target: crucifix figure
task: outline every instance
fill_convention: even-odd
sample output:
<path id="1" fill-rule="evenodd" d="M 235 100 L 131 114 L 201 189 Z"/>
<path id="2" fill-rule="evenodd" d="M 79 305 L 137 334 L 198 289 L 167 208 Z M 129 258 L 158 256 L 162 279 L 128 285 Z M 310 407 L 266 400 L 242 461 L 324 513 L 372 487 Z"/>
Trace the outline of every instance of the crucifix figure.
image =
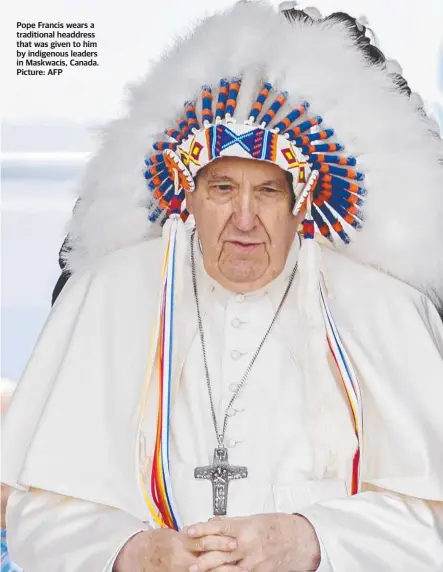
<path id="1" fill-rule="evenodd" d="M 230 466 L 228 460 L 228 452 L 226 448 L 216 448 L 214 451 L 213 461 L 212 465 L 195 468 L 194 475 L 196 479 L 204 479 L 211 480 L 213 489 L 213 516 L 226 515 L 227 509 L 228 486 L 230 480 L 247 478 L 248 472 L 246 467 L 236 466 Z"/>

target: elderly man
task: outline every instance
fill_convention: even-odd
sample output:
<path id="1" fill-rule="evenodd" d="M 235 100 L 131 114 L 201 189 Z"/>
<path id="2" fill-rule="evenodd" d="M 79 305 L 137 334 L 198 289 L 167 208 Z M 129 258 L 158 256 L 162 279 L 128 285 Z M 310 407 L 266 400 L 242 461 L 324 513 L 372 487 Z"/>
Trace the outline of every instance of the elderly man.
<path id="1" fill-rule="evenodd" d="M 29 572 L 91 571 L 342 572 L 435 572 L 443 567 L 443 424 L 440 407 L 443 396 L 442 329 L 435 306 L 442 292 L 442 266 L 437 258 L 441 239 L 442 144 L 398 70 L 366 39 L 364 26 L 342 13 L 323 19 L 316 11 L 300 12 L 285 5 L 282 15 L 262 3 L 240 3 L 227 13 L 209 19 L 153 69 L 147 80 L 134 90 L 130 115 L 111 124 L 99 153 L 89 165 L 69 233 L 66 266 L 72 274 L 55 305 L 11 405 L 5 424 L 5 480 L 15 488 L 7 507 L 11 555 Z M 144 161 L 147 190 L 141 182 L 140 163 Z"/>

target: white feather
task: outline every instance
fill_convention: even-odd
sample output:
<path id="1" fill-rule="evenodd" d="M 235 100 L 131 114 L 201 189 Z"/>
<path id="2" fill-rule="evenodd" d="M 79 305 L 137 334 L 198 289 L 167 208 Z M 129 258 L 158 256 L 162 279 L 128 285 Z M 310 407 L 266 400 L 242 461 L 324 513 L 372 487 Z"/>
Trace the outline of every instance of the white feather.
<path id="1" fill-rule="evenodd" d="M 314 20 L 318 20 L 322 18 L 322 13 L 315 7 L 308 7 L 302 10 Z"/>
<path id="2" fill-rule="evenodd" d="M 295 1 L 284 1 L 286 2 L 281 2 L 278 7 L 278 10 L 281 12 L 293 9 L 297 7 L 297 2 Z"/>
<path id="3" fill-rule="evenodd" d="M 327 125 L 335 129 L 338 140 L 345 145 L 348 153 L 356 155 L 367 176 L 366 225 L 345 251 L 348 256 L 389 273 L 430 295 L 435 300 L 443 295 L 443 259 L 441 252 L 443 233 L 443 154 L 442 141 L 430 130 L 428 122 L 404 95 L 395 90 L 388 72 L 380 66 L 371 66 L 357 49 L 346 25 L 337 23 L 297 21 L 291 25 L 271 6 L 261 2 L 241 2 L 223 14 L 207 19 L 187 38 L 170 50 L 139 85 L 131 88 L 128 116 L 114 121 L 103 131 L 101 147 L 87 166 L 80 190 L 81 201 L 69 226 L 72 251 L 68 256 L 68 265 L 73 272 L 95 264 L 99 258 L 112 251 L 159 235 L 159 227 L 148 222 L 147 211 L 152 202 L 143 177 L 145 157 L 152 153 L 152 144 L 163 130 L 172 126 L 183 111 L 184 101 L 196 96 L 203 84 L 216 85 L 221 77 L 235 77 L 249 70 L 257 70 L 279 90 L 287 90 L 295 105 L 305 98 L 311 105 L 310 111 L 323 117 Z M 242 99 L 241 108 L 246 109 L 246 100 Z"/>

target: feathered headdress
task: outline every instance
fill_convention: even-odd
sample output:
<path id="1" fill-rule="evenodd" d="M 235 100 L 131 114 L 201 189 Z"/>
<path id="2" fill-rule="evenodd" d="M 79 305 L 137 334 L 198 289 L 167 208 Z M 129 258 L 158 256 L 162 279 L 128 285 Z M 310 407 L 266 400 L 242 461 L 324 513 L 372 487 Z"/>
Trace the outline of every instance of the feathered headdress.
<path id="1" fill-rule="evenodd" d="M 441 255 L 443 207 L 443 144 L 411 97 L 399 92 L 387 64 L 373 65 L 366 61 L 347 26 L 336 21 L 297 19 L 291 23 L 265 3 L 239 3 L 225 13 L 205 20 L 188 39 L 178 43 L 132 91 L 128 117 L 113 122 L 104 130 L 102 147 L 88 165 L 80 191 L 80 201 L 69 228 L 68 266 L 74 271 L 89 265 L 108 252 L 158 235 L 165 219 L 174 211 L 186 219 L 184 189 L 191 189 L 196 171 L 210 161 L 227 154 L 269 160 L 292 172 L 298 209 L 309 194 L 312 218 L 305 227 L 305 236 L 313 235 L 315 230 L 330 239 L 350 257 L 389 273 L 436 298 L 443 297 L 443 259 Z"/>
<path id="2" fill-rule="evenodd" d="M 334 129 L 320 129 L 323 119 L 319 116 L 310 116 L 308 101 L 281 113 L 288 99 L 288 92 L 275 92 L 270 82 L 263 85 L 252 105 L 246 120 L 237 122 L 235 112 L 242 81 L 240 77 L 230 80 L 222 79 L 218 87 L 217 102 L 214 101 L 212 87 L 204 87 L 198 99 L 185 105 L 184 116 L 179 121 L 177 127 L 166 130 L 167 139 L 154 143 L 155 153 L 146 160 L 148 167 L 145 175 L 154 198 L 158 200 L 158 206 L 149 216 L 153 223 L 164 213 L 168 216 L 174 212 L 186 220 L 188 215 L 185 205 L 185 191 L 194 191 L 194 177 L 200 169 L 215 159 L 226 156 L 233 156 L 268 161 L 276 164 L 293 175 L 293 189 L 296 199 L 293 213 L 297 215 L 308 195 L 312 194 L 312 217 L 321 233 L 329 239 L 333 240 L 331 232 L 336 232 L 345 243 L 351 241 L 339 219 L 358 229 L 362 227 L 362 213 L 359 208 L 366 190 L 358 184 L 365 176 L 354 168 L 357 159 L 346 155 L 341 144 L 329 141 L 334 137 Z M 314 233 L 314 222 L 305 225 L 305 235 L 312 237 Z M 197 106 L 200 107 L 200 122 L 197 116 Z"/>

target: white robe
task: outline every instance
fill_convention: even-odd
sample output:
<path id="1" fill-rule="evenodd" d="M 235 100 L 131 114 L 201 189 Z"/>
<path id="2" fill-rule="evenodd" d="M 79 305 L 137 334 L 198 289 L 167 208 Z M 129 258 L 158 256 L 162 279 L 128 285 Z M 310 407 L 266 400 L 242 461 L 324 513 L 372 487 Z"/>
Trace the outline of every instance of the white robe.
<path id="1" fill-rule="evenodd" d="M 304 337 L 295 303 L 297 280 L 276 325 L 255 365 L 230 420 L 227 433 L 231 463 L 248 466 L 249 478 L 229 485 L 228 516 L 266 512 L 299 512 L 310 518 L 323 544 L 322 570 L 340 572 L 404 571 L 434 572 L 443 566 L 443 423 L 440 408 L 443 401 L 442 327 L 434 307 L 424 296 L 403 283 L 324 248 L 323 255 L 332 312 L 362 382 L 366 431 L 363 464 L 364 493 L 348 498 L 349 456 L 339 443 L 326 452 L 324 472 L 319 476 L 314 468 L 317 452 L 308 429 L 313 411 L 305 405 L 310 396 L 299 360 Z M 78 572 L 110 569 L 113 558 L 129 536 L 149 526 L 150 517 L 138 483 L 138 462 L 149 468 L 156 415 L 156 380 L 149 384 L 147 422 L 139 429 L 142 391 L 152 324 L 157 305 L 155 276 L 159 276 L 163 247 L 157 240 L 111 254 L 97 270 L 70 280 L 50 316 L 5 419 L 2 480 L 22 490 L 13 494 L 8 509 L 9 540 L 12 557 L 29 572 Z M 184 251 L 175 339 L 173 411 L 171 425 L 171 474 L 174 492 L 183 525 L 211 517 L 212 500 L 210 483 L 193 480 L 194 466 L 210 463 L 215 442 L 203 369 L 191 285 L 188 253 Z M 294 247 L 285 271 L 270 287 L 241 300 L 215 286 L 203 273 L 200 260 L 198 276 L 208 348 L 208 360 L 219 418 L 268 324 L 279 301 L 297 253 Z M 353 436 L 347 411 L 338 424 L 344 441 L 352 443 Z M 316 422 L 322 427 L 323 408 Z M 139 460 L 139 436 L 143 445 Z"/>

